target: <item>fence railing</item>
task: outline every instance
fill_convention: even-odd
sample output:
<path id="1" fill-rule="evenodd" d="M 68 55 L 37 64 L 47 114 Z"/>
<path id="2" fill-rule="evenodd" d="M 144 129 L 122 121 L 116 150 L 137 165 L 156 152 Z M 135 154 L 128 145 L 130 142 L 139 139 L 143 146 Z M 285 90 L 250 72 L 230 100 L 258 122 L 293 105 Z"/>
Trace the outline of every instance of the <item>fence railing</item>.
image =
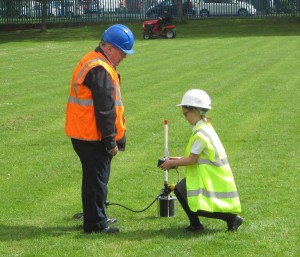
<path id="1" fill-rule="evenodd" d="M 165 10 L 175 17 L 178 16 L 178 10 L 182 10 L 183 15 L 187 19 L 193 19 L 222 16 L 222 17 L 243 16 L 255 18 L 265 16 L 299 16 L 300 12 L 300 0 L 246 0 L 242 1 L 232 0 L 50 0 L 46 0 L 46 23 L 72 23 L 106 21 L 113 21 L 140 20 L 162 16 Z M 42 19 L 42 14 L 43 0 L 0 0 L 0 24 L 40 24 Z M 182 5 L 178 5 L 178 1 L 183 1 Z"/>

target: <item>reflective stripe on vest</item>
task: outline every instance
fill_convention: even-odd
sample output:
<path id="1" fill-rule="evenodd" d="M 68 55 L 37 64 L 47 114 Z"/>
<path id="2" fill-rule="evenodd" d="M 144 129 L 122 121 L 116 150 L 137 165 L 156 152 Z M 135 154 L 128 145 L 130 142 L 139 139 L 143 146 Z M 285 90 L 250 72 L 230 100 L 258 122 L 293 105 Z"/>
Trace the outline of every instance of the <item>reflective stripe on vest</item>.
<path id="1" fill-rule="evenodd" d="M 228 159 L 229 158 L 220 159 L 222 160 L 216 160 L 215 162 L 209 161 L 211 160 L 203 159 L 199 158 L 197 162 L 199 164 L 205 164 L 214 166 L 219 167 L 220 167 L 224 165 L 229 164 Z"/>
<path id="2" fill-rule="evenodd" d="M 200 188 L 197 190 L 189 190 L 188 192 L 188 196 L 196 196 L 200 194 L 201 194 L 207 197 L 212 198 L 216 198 L 220 199 L 225 198 L 231 198 L 238 197 L 238 195 L 237 191 L 225 192 L 219 192 L 207 191 L 204 189 Z"/>
<path id="3" fill-rule="evenodd" d="M 74 104 L 77 104 L 83 106 L 93 106 L 93 100 L 91 99 L 78 99 L 77 97 L 69 96 L 69 100 L 68 101 Z"/>

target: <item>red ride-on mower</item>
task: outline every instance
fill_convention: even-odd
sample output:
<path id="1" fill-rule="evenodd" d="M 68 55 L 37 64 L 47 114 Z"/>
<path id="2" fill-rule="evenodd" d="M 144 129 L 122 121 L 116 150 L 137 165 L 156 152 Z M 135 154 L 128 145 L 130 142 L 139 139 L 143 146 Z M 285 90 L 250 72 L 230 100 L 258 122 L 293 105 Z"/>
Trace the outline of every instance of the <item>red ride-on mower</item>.
<path id="1" fill-rule="evenodd" d="M 143 37 L 144 39 L 157 38 L 169 38 L 167 39 L 175 38 L 176 36 L 176 29 L 174 24 L 162 25 L 160 23 L 160 19 L 156 19 L 158 20 L 152 20 L 144 21 L 143 24 Z"/>

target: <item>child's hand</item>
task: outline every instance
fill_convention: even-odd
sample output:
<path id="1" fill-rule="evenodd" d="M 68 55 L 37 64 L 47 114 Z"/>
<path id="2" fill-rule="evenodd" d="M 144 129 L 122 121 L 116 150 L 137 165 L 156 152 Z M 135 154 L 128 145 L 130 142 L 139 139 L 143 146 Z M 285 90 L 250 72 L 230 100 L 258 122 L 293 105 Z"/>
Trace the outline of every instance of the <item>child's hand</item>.
<path id="1" fill-rule="evenodd" d="M 164 170 L 168 170 L 173 168 L 177 168 L 176 165 L 175 166 L 172 159 L 166 159 L 159 167 Z"/>

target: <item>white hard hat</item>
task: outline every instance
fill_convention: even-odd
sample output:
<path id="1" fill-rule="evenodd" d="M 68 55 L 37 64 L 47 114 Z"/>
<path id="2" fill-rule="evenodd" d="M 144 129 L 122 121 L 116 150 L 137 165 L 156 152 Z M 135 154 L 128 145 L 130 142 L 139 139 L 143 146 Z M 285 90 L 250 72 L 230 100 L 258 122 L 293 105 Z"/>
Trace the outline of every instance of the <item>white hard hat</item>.
<path id="1" fill-rule="evenodd" d="M 180 104 L 176 105 L 177 106 L 187 106 L 199 108 L 208 109 L 212 109 L 211 104 L 211 100 L 207 93 L 205 91 L 198 89 L 193 89 L 188 91 L 184 94 L 184 95 Z"/>

